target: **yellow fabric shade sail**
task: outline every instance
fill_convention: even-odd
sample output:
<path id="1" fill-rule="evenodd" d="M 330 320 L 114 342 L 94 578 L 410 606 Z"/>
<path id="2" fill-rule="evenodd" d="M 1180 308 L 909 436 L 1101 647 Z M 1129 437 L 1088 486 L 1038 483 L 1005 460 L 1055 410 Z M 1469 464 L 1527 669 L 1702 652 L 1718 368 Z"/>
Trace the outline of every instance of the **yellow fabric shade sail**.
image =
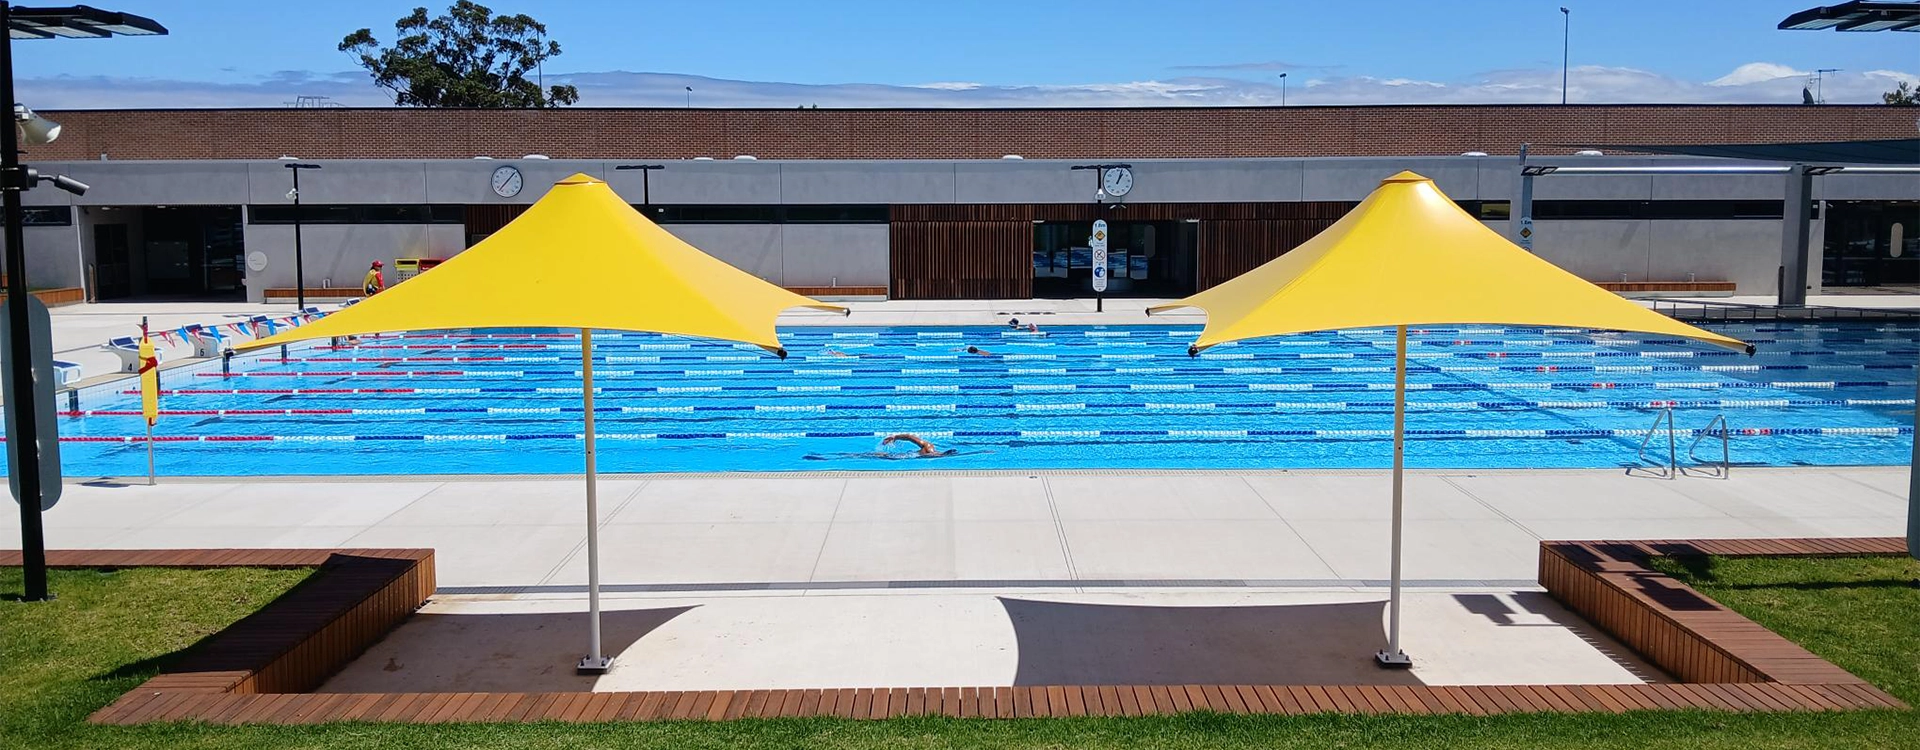
<path id="1" fill-rule="evenodd" d="M 516 220 L 481 242 L 423 274 L 312 323 L 240 346 L 253 349 L 308 339 L 398 331 L 512 327 L 646 331 L 744 342 L 781 352 L 774 326 L 778 313 L 796 307 L 846 311 L 788 291 L 735 268 L 692 247 L 644 217 L 602 181 L 580 173 L 561 181 Z"/>
<path id="2" fill-rule="evenodd" d="M 605 673 L 614 661 L 603 652 L 600 609 L 593 329 L 644 331 L 736 341 L 760 346 L 784 356 L 774 329 L 778 314 L 796 306 L 846 312 L 845 308 L 802 297 L 739 270 L 688 245 L 645 218 L 602 181 L 578 173 L 562 181 L 514 221 L 475 246 L 419 276 L 312 323 L 239 347 L 252 350 L 307 339 L 400 331 L 519 327 L 575 328 L 580 334 L 586 492 L 589 648 L 575 669 L 583 673 Z"/>
<path id="3" fill-rule="evenodd" d="M 1747 348 L 1742 341 L 1681 323 L 1593 285 L 1516 246 L 1463 211 L 1428 179 L 1410 171 L 1389 178 L 1357 207 L 1328 229 L 1282 256 L 1228 282 L 1172 304 L 1149 308 L 1149 314 L 1184 307 L 1202 308 L 1209 318 L 1192 351 L 1236 340 L 1331 329 L 1450 324 L 1492 324 L 1603 329 L 1673 335 L 1738 349 Z"/>

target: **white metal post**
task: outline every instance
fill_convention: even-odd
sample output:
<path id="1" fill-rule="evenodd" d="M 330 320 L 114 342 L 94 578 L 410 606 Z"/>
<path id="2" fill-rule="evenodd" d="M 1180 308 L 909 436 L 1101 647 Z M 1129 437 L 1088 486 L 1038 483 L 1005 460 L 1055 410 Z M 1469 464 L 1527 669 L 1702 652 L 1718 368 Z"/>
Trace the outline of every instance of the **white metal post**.
<path id="1" fill-rule="evenodd" d="M 605 673 L 612 667 L 612 660 L 603 654 L 602 646 L 598 535 L 596 444 L 592 346 L 590 329 L 583 328 L 580 333 L 583 394 L 587 532 L 590 653 L 578 663 L 577 672 L 589 674 Z"/>
<path id="2" fill-rule="evenodd" d="M 146 444 L 149 473 L 149 486 L 156 486 L 156 479 L 154 455 L 153 426 L 150 422 L 146 425 L 147 446 Z"/>
<path id="3" fill-rule="evenodd" d="M 1409 668 L 1413 662 L 1400 648 L 1401 581 L 1402 569 L 1403 481 L 1405 404 L 1407 369 L 1407 330 L 1404 324 L 1396 330 L 1396 376 L 1392 486 L 1389 633 L 1388 649 L 1376 654 L 1376 663 L 1383 668 Z"/>

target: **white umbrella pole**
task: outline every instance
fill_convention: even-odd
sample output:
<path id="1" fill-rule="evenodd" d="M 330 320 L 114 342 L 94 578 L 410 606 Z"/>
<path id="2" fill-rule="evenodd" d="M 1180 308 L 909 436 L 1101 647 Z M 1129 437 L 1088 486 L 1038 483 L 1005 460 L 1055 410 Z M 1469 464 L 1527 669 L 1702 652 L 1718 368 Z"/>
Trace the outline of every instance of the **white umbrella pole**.
<path id="1" fill-rule="evenodd" d="M 1389 639 L 1388 649 L 1375 654 L 1377 663 L 1383 668 L 1409 668 L 1412 660 L 1400 650 L 1400 624 L 1401 602 L 1403 501 L 1404 426 L 1407 367 L 1407 328 L 1402 324 L 1396 330 L 1396 376 L 1392 486 Z"/>
<path id="2" fill-rule="evenodd" d="M 587 531 L 589 616 L 590 653 L 580 661 L 577 667 L 577 672 L 593 674 L 604 673 L 611 668 L 613 662 L 602 653 L 598 534 L 595 416 L 591 330 L 584 328 L 580 331 L 582 358 Z"/>

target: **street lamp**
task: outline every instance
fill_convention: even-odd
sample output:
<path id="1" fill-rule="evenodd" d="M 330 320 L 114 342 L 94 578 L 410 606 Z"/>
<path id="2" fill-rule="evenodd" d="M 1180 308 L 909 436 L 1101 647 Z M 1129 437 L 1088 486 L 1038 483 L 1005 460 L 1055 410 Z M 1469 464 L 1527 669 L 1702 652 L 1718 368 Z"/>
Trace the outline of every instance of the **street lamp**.
<path id="1" fill-rule="evenodd" d="M 1282 71 L 1278 76 L 1282 84 L 1282 106 L 1285 107 L 1287 102 L 1287 97 L 1288 73 Z"/>
<path id="2" fill-rule="evenodd" d="M 630 164 L 615 166 L 616 171 L 629 171 L 636 170 L 641 171 L 643 179 L 643 206 L 650 205 L 650 172 L 656 170 L 663 169 L 663 165 L 657 164 Z"/>
<path id="3" fill-rule="evenodd" d="M 33 344 L 30 339 L 27 272 L 24 259 L 22 192 L 45 180 L 68 192 L 83 192 L 86 186 L 63 177 L 42 176 L 19 164 L 21 109 L 15 111 L 15 122 L 0 128 L 0 205 L 4 226 L 10 381 L 11 389 L 2 397 L 13 418 L 20 444 L 15 447 L 15 463 L 9 468 L 16 480 L 21 517 L 23 600 L 32 601 L 48 600 L 44 536 L 41 517 L 45 483 L 49 478 L 41 476 L 41 448 L 37 440 L 36 388 L 43 386 L 33 379 Z M 102 38 L 117 35 L 166 35 L 166 28 L 148 18 L 82 6 L 39 8 L 16 8 L 0 0 L 0 26 L 8 31 L 8 40 L 0 46 L 0 101 L 11 107 L 16 105 L 10 41 L 17 39 Z M 57 137 L 57 128 L 35 127 L 29 131 L 36 140 Z"/>
<path id="4" fill-rule="evenodd" d="M 304 270 L 302 240 L 302 224 L 303 212 L 299 187 L 299 175 L 302 170 L 313 169 L 322 169 L 321 165 L 308 163 L 293 162 L 284 165 L 292 173 L 292 188 L 288 194 L 294 203 L 295 264 L 296 268 L 296 306 L 298 310 L 304 310 Z"/>
<path id="5" fill-rule="evenodd" d="M 691 107 L 691 96 L 693 89 L 689 86 L 684 86 L 687 97 L 687 108 L 690 109 Z"/>
<path id="6" fill-rule="evenodd" d="M 1563 59 L 1562 106 L 1568 103 L 1568 72 L 1570 33 L 1570 9 L 1563 6 L 1558 9 L 1563 15 Z"/>

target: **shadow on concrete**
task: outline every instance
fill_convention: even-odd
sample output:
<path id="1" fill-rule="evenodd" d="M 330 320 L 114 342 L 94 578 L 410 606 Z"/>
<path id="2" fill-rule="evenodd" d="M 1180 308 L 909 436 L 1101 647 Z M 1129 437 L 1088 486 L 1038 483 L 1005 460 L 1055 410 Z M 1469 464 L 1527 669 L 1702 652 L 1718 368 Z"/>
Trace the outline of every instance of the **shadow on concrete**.
<path id="1" fill-rule="evenodd" d="M 587 616 L 582 612 L 513 614 L 417 614 L 315 692 L 567 692 L 592 690 L 598 677 L 575 674 L 574 667 L 587 650 Z M 652 609 L 603 611 L 602 638 L 604 653 L 618 656 L 655 629 L 694 607 L 687 606 Z"/>
<path id="2" fill-rule="evenodd" d="M 1385 645 L 1384 601 L 1231 607 L 1136 606 L 1055 602 L 999 597 L 1015 630 L 1019 656 L 1014 685 L 1221 684 L 1422 685 L 1412 672 L 1377 668 L 1371 656 Z"/>
<path id="3" fill-rule="evenodd" d="M 1494 624 L 1503 627 L 1546 627 L 1566 630 L 1643 682 L 1671 682 L 1672 678 L 1647 661 L 1599 630 L 1586 620 L 1543 592 L 1515 592 L 1507 595 L 1477 594 L 1455 594 L 1451 597 L 1467 611 L 1485 617 Z"/>

